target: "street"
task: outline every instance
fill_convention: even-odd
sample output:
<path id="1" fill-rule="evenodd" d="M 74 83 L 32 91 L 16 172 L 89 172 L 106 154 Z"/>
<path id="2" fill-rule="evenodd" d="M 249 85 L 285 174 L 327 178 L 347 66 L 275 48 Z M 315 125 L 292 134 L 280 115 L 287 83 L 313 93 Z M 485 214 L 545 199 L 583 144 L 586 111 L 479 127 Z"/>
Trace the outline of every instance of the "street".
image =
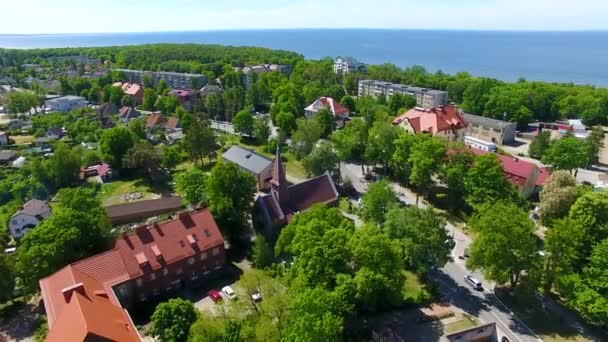
<path id="1" fill-rule="evenodd" d="M 432 271 L 431 277 L 438 285 L 443 296 L 442 300 L 449 302 L 466 313 L 476 317 L 483 323 L 490 323 L 495 322 L 500 331 L 512 342 L 540 341 L 541 339 L 509 310 L 493 293 L 493 284 L 485 280 L 482 274 L 478 272 L 471 272 L 466 269 L 465 260 L 459 259 L 472 242 L 469 237 L 448 222 L 446 228 L 455 241 L 455 246 L 451 254 L 453 260 L 439 270 Z M 362 179 L 361 165 L 349 163 L 340 164 L 342 177 L 349 179 L 356 190 L 361 194 L 366 192 L 370 183 Z M 416 205 L 416 193 L 391 181 L 391 185 L 397 194 L 406 198 L 409 205 Z M 485 291 L 478 291 L 474 289 L 463 280 L 469 273 L 482 282 Z M 419 198 L 417 206 L 423 208 L 428 205 L 423 198 Z"/>

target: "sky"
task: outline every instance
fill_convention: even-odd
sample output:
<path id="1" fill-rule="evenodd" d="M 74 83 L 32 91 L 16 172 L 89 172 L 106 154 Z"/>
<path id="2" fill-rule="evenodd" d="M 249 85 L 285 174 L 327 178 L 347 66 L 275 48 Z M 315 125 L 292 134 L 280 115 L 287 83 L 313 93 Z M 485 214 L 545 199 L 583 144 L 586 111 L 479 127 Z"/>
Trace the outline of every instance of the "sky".
<path id="1" fill-rule="evenodd" d="M 0 34 L 140 32 L 211 30 L 310 28 L 369 28 L 414 29 L 503 30 L 608 30 L 608 0 L 348 0 L 133 0 L 0 0 Z"/>

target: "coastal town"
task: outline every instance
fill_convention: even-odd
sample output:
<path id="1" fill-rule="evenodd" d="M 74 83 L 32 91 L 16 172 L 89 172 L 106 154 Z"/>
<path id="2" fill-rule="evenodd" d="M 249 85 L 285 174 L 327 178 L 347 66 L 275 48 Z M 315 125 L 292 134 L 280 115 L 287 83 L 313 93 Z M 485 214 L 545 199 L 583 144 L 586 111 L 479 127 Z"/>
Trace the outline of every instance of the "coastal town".
<path id="1" fill-rule="evenodd" d="M 0 312 L 0 341 L 514 341 L 604 341 L 608 324 L 608 144 L 608 89 L 528 81 L 512 83 L 464 74 L 429 73 L 423 68 L 365 64 L 350 56 L 311 60 L 290 51 L 188 44 L 159 44 L 121 47 L 26 50 L 0 49 Z"/>

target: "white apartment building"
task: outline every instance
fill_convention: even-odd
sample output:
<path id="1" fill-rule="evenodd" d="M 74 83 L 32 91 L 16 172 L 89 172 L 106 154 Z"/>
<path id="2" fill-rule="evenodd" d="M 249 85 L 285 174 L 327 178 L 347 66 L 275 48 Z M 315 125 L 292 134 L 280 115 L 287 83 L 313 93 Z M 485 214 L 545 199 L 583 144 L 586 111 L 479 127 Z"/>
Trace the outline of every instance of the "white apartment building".
<path id="1" fill-rule="evenodd" d="M 88 102 L 84 97 L 68 95 L 69 96 L 65 96 L 59 97 L 45 101 L 44 104 L 48 111 L 52 111 L 66 113 L 76 109 L 83 108 L 87 106 Z"/>
<path id="2" fill-rule="evenodd" d="M 404 94 L 412 96 L 416 98 L 417 105 L 424 108 L 433 108 L 442 106 L 447 104 L 448 100 L 448 92 L 446 91 L 436 90 L 401 84 L 396 84 L 388 82 L 373 80 L 360 80 L 358 86 L 358 96 L 369 96 L 376 97 L 382 94 L 386 96 L 387 99 L 394 94 Z"/>
<path id="3" fill-rule="evenodd" d="M 358 72 L 367 73 L 367 65 L 351 57 L 340 57 L 340 56 L 335 59 L 334 66 L 334 73 L 344 75 L 349 73 Z"/>

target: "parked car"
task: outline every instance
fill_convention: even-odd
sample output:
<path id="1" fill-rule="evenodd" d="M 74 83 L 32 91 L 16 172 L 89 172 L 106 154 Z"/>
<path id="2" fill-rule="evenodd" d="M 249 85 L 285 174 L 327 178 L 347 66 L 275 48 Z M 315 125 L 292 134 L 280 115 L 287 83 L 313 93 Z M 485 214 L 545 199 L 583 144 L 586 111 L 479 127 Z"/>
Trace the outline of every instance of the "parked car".
<path id="1" fill-rule="evenodd" d="M 470 275 L 466 275 L 464 278 L 465 282 L 471 286 L 475 289 L 479 291 L 483 291 L 483 288 L 481 282 L 477 279 L 473 277 Z"/>
<path id="2" fill-rule="evenodd" d="M 213 289 L 209 291 L 208 290 L 208 295 L 214 303 L 219 303 L 217 302 L 222 301 L 222 297 L 219 291 Z"/>
<path id="3" fill-rule="evenodd" d="M 222 292 L 231 300 L 236 300 L 237 298 L 235 291 L 229 286 L 226 286 L 222 288 Z"/>
<path id="4" fill-rule="evenodd" d="M 262 296 L 260 291 L 258 290 L 251 294 L 252 301 L 253 300 L 255 302 L 261 302 L 262 300 Z"/>

